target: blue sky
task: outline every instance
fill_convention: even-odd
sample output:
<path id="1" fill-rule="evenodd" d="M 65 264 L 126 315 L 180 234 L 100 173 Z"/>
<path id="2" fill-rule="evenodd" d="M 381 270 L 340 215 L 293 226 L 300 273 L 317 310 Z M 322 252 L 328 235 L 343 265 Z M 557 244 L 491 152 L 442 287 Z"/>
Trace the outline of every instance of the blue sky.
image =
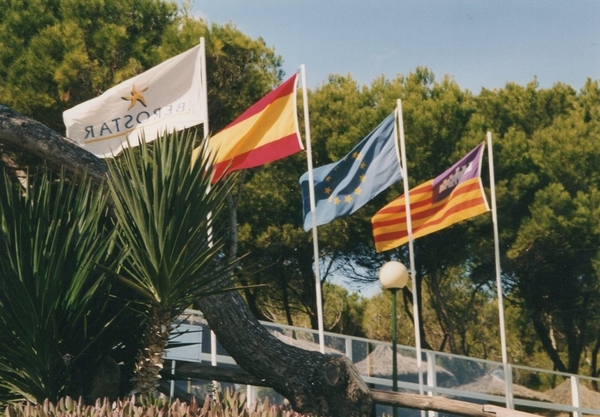
<path id="1" fill-rule="evenodd" d="M 222 24 L 231 22 L 252 38 L 261 37 L 283 57 L 285 74 L 291 74 L 302 64 L 306 65 L 307 83 L 312 88 L 322 85 L 331 73 L 350 74 L 361 84 L 370 84 L 373 79 L 382 74 L 389 78 L 412 71 L 418 66 L 430 67 L 439 81 L 446 74 L 454 78 L 461 88 L 477 93 L 483 88 L 503 87 L 508 80 L 523 85 L 537 78 L 541 88 L 550 87 L 557 82 L 564 82 L 579 90 L 587 78 L 600 79 L 600 1 L 596 0 L 348 0 L 195 0 L 192 6 L 193 13 L 211 22 Z"/>

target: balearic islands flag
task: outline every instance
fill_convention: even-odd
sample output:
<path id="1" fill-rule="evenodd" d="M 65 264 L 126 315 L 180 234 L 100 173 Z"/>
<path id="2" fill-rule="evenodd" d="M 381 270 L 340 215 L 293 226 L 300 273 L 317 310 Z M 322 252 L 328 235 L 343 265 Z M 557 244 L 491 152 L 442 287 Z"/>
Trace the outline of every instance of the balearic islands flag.
<path id="1" fill-rule="evenodd" d="M 64 112 L 63 118 L 66 129 L 66 136 L 76 141 L 82 147 L 99 157 L 111 157 L 120 153 L 123 148 L 128 146 L 127 137 L 131 146 L 136 146 L 143 136 L 147 142 L 155 140 L 159 135 L 205 123 L 207 119 L 207 108 L 202 80 L 202 52 L 199 45 L 111 88 L 98 97 L 78 105 Z"/>
<path id="2" fill-rule="evenodd" d="M 458 162 L 439 176 L 420 185 L 409 191 L 411 213 L 412 233 L 413 239 L 435 232 L 458 222 L 483 213 L 490 210 L 483 191 L 480 175 L 484 142 L 470 152 Z M 377 212 L 372 219 L 373 232 L 376 250 L 380 252 L 398 247 L 408 241 L 408 236 L 405 201 L 403 194 Z"/>
<path id="3" fill-rule="evenodd" d="M 293 76 L 265 96 L 249 108 L 225 128 L 209 139 L 209 152 L 215 159 L 213 182 L 233 171 L 256 167 L 286 157 L 303 150 L 303 146 L 299 135 L 296 106 L 296 86 L 298 74 Z M 194 150 L 194 160 L 199 156 L 200 148 Z"/>
<path id="4" fill-rule="evenodd" d="M 381 192 L 402 178 L 398 154 L 394 112 L 390 115 L 376 128 L 371 132 L 346 156 L 339 161 L 313 169 L 317 226 L 328 223 L 337 218 L 353 213 Z M 312 220 L 310 202 L 308 172 L 300 178 L 303 199 L 304 229 L 308 232 L 312 227 Z"/>

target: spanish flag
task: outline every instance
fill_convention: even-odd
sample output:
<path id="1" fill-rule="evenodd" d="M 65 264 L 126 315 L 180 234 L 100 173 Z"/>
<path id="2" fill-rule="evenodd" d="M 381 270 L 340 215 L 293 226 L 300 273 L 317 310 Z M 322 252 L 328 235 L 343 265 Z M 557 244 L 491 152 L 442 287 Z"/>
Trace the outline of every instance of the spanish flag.
<path id="1" fill-rule="evenodd" d="M 411 212 L 412 235 L 414 239 L 433 233 L 458 222 L 486 212 L 490 210 L 483 190 L 480 174 L 484 143 L 482 143 L 441 175 L 418 186 L 409 191 L 409 197 Z M 406 214 L 405 198 L 403 194 L 377 212 L 372 219 L 373 232 L 376 250 L 380 252 L 398 247 L 409 241 Z"/>
<path id="2" fill-rule="evenodd" d="M 209 139 L 208 150 L 215 158 L 213 182 L 233 171 L 255 167 L 286 157 L 303 150 L 303 146 L 299 134 L 296 106 L 296 87 L 298 74 L 293 76 L 249 108 L 230 124 Z M 201 148 L 197 148 L 194 153 L 194 159 L 198 157 Z"/>

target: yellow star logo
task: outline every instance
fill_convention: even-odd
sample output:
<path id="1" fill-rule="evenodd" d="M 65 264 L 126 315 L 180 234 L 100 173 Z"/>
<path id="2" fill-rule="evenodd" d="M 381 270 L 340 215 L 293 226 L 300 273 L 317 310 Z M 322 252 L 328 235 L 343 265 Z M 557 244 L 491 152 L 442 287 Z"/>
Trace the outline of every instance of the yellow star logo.
<path id="1" fill-rule="evenodd" d="M 355 192 L 356 195 L 360 195 L 362 191 L 363 190 L 359 187 L 357 187 L 354 192 Z"/>
<path id="2" fill-rule="evenodd" d="M 360 169 L 365 169 L 366 165 L 367 167 L 366 163 L 362 162 L 360 165 Z"/>
<path id="3" fill-rule="evenodd" d="M 324 190 L 324 193 L 328 195 L 331 194 L 332 191 L 330 187 L 326 187 Z"/>
<path id="4" fill-rule="evenodd" d="M 145 99 L 142 94 L 144 92 L 149 88 L 147 87 L 143 88 L 141 91 L 137 91 L 137 90 L 134 84 L 131 91 L 131 96 L 122 97 L 122 99 L 126 101 L 130 101 L 130 106 L 129 104 L 128 110 L 129 110 L 134 107 L 134 105 L 138 102 L 139 102 L 145 107 L 147 107 L 145 100 Z"/>
<path id="5" fill-rule="evenodd" d="M 352 202 L 352 197 L 349 195 L 348 195 L 344 197 L 345 201 L 345 202 L 350 203 Z"/>
<path id="6" fill-rule="evenodd" d="M 327 182 L 331 181 L 332 177 L 331 176 L 327 176 L 325 180 Z"/>
<path id="7" fill-rule="evenodd" d="M 363 156 L 362 155 L 360 152 L 354 152 L 352 156 L 353 156 L 354 159 L 362 159 Z"/>
<path id="8" fill-rule="evenodd" d="M 359 178 L 361 182 L 364 182 L 366 178 L 366 175 L 360 175 Z"/>
<path id="9" fill-rule="evenodd" d="M 340 201 L 339 197 L 335 197 L 333 202 L 337 205 L 341 204 L 340 203 Z"/>

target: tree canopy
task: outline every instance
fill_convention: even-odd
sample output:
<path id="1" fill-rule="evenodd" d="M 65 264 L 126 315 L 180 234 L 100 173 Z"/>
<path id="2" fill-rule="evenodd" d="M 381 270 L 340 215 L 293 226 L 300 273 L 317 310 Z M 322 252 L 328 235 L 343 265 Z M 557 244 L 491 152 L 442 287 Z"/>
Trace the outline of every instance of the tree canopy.
<path id="1" fill-rule="evenodd" d="M 534 80 L 524 87 L 509 83 L 503 89 L 483 90 L 477 95 L 464 91 L 448 76 L 437 82 L 429 69 L 422 68 L 391 80 L 380 78 L 360 87 L 351 76 L 332 75 L 327 82 L 309 94 L 314 163 L 317 167 L 340 159 L 393 109 L 396 99 L 402 99 L 407 147 L 409 180 L 411 187 L 437 176 L 492 132 L 499 215 L 504 301 L 518 309 L 510 317 L 509 340 L 519 345 L 518 338 L 526 335 L 532 346 L 545 351 L 554 369 L 577 372 L 586 357 L 593 365 L 598 352 L 596 303 L 598 279 L 597 190 L 597 133 L 598 82 L 589 80 L 580 93 L 561 83 L 549 89 L 540 89 Z M 302 154 L 247 173 L 239 213 L 240 245 L 247 254 L 243 275 L 255 278 L 246 282 L 267 283 L 270 290 L 260 289 L 246 296 L 264 318 L 298 322 L 301 312 L 308 314 L 314 327 L 316 310 L 311 293 L 304 292 L 312 280 L 310 236 L 302 232 L 302 213 L 297 180 L 306 169 Z M 500 360 L 499 340 L 491 335 L 486 347 L 473 339 L 473 332 L 482 332 L 481 312 L 495 305 L 493 243 L 491 215 L 482 215 L 415 241 L 416 261 L 424 347 Z M 382 254 L 374 252 L 369 218 L 388 201 L 404 192 L 398 183 L 354 214 L 318 228 L 321 265 L 325 281 L 333 276 L 346 276 L 359 288 L 361 282 L 376 280 L 376 272 L 385 259 L 396 258 L 408 263 L 407 249 L 402 247 Z M 377 334 L 367 320 L 357 334 Z M 410 290 L 404 289 L 409 320 L 412 314 Z M 487 159 L 482 171 L 489 198 Z M 516 361 L 523 360 L 518 348 L 510 348 Z M 528 331 L 518 328 L 526 322 Z M 273 271 L 264 275 L 253 271 Z M 596 375 L 596 364 L 589 371 Z M 413 343 L 410 335 L 405 343 Z"/>

